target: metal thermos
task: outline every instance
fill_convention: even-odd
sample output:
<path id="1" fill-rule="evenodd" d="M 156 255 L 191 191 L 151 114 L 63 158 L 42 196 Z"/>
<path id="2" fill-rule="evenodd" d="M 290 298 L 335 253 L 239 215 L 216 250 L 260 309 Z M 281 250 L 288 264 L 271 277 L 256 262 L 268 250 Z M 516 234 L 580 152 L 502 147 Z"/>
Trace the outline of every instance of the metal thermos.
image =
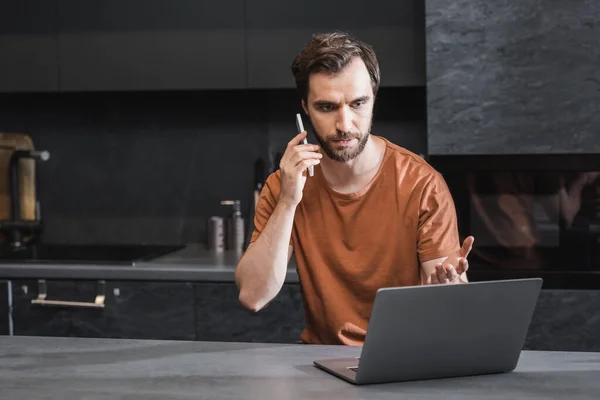
<path id="1" fill-rule="evenodd" d="M 224 218 L 217 216 L 212 216 L 208 222 L 208 246 L 210 251 L 219 252 L 223 252 L 225 249 L 225 227 Z"/>
<path id="2" fill-rule="evenodd" d="M 239 200 L 226 200 L 221 202 L 222 205 L 232 205 L 232 212 L 230 216 L 227 220 L 226 238 L 227 246 L 227 250 L 239 252 L 243 251 L 245 234 L 244 227 L 244 220 L 241 213 L 241 206 Z"/>

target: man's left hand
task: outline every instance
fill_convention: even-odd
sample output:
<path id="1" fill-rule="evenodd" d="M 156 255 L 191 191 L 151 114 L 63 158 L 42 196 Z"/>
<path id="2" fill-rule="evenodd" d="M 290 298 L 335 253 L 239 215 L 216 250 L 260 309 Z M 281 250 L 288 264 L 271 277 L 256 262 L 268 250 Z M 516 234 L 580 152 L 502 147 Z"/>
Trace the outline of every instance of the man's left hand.
<path id="1" fill-rule="evenodd" d="M 465 280 L 461 280 L 461 276 L 468 270 L 469 266 L 467 257 L 471 250 L 474 242 L 474 237 L 470 236 L 465 239 L 457 257 L 449 257 L 442 263 L 435 264 L 435 269 L 430 277 L 430 284 L 448 284 L 465 283 Z"/>

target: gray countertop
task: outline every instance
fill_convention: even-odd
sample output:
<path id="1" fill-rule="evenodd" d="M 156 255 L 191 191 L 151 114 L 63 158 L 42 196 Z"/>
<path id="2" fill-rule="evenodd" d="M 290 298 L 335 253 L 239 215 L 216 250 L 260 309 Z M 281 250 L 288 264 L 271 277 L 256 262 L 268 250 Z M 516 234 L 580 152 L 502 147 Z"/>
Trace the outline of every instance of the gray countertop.
<path id="1" fill-rule="evenodd" d="M 98 263 L 66 264 L 34 263 L 0 263 L 0 279 L 78 279 L 101 280 L 136 280 L 159 281 L 216 282 L 234 282 L 235 269 L 241 254 L 234 252 L 217 253 L 208 251 L 204 246 L 192 244 L 176 252 L 146 262 L 137 262 L 132 265 L 114 265 Z M 286 282 L 299 282 L 294 261 L 289 264 Z"/>
<path id="2" fill-rule="evenodd" d="M 523 351 L 516 370 L 512 373 L 425 381 L 355 386 L 332 376 L 314 367 L 312 363 L 315 359 L 359 356 L 360 351 L 358 347 L 241 343 L 189 342 L 69 338 L 0 337 L 0 399 L 64 399 L 68 398 L 103 399 L 243 399 L 394 399 L 407 398 L 430 399 L 597 399 L 600 392 L 600 353 L 534 352 Z"/>

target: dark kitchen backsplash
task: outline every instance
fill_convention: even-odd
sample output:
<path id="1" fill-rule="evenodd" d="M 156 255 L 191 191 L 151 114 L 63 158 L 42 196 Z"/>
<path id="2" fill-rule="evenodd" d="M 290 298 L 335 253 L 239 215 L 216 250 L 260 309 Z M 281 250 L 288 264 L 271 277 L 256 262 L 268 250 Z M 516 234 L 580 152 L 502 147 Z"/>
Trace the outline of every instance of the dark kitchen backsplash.
<path id="1" fill-rule="evenodd" d="M 263 157 L 268 173 L 274 166 L 276 153 L 284 151 L 286 143 L 296 134 L 295 115 L 301 108 L 295 90 L 280 90 L 105 93 L 1 94 L 0 99 L 0 131 L 26 133 L 33 138 L 36 149 L 51 151 L 50 161 L 39 164 L 41 214 L 45 224 L 42 239 L 48 243 L 131 243 L 178 244 L 206 242 L 206 219 L 212 215 L 226 215 L 226 209 L 219 205 L 221 200 L 241 200 L 243 214 L 247 217 L 252 198 L 255 159 Z M 376 105 L 373 131 L 417 153 L 424 154 L 427 146 L 425 123 L 425 88 L 381 88 Z"/>

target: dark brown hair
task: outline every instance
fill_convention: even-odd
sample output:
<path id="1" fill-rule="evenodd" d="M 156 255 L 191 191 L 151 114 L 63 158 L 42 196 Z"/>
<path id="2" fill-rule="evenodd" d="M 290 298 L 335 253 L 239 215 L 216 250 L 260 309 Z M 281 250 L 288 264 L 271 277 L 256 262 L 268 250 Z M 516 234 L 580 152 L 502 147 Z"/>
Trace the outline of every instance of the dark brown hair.
<path id="1" fill-rule="evenodd" d="M 307 101 L 309 78 L 311 74 L 321 72 L 337 73 L 344 69 L 355 57 L 360 57 L 366 66 L 370 76 L 374 97 L 377 93 L 380 82 L 380 72 L 378 62 L 373 47 L 355 38 L 348 33 L 336 31 L 337 32 L 315 34 L 302 50 L 294 59 L 291 67 L 296 83 L 297 90 L 303 100 Z"/>

